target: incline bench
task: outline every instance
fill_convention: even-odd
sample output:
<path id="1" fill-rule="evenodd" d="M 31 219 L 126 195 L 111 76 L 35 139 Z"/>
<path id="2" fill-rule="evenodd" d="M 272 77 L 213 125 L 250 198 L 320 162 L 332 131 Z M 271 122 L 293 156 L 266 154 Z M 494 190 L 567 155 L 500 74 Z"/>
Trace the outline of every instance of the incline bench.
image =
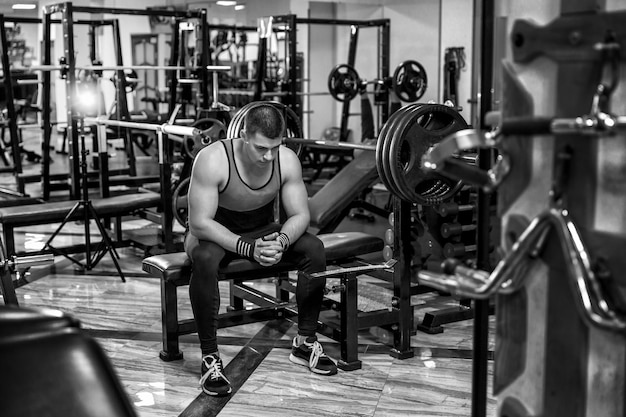
<path id="1" fill-rule="evenodd" d="M 62 222 L 70 211 L 75 205 L 77 201 L 61 201 L 0 208 L 0 224 L 2 224 L 4 245 L 8 256 L 17 254 L 15 247 L 14 232 L 16 228 L 28 226 Z M 104 218 L 120 218 L 125 215 L 132 214 L 144 209 L 157 207 L 161 207 L 161 198 L 159 194 L 154 192 L 142 192 L 103 198 L 97 198 L 91 199 L 92 204 L 98 215 Z M 84 211 L 82 207 L 76 210 L 71 220 L 79 220 L 84 218 Z M 121 238 L 121 222 L 116 221 L 116 236 Z"/>
<path id="2" fill-rule="evenodd" d="M 263 267 L 254 262 L 238 258 L 220 271 L 220 280 L 231 280 L 231 306 L 234 310 L 221 314 L 219 320 L 219 328 L 223 327 L 294 315 L 293 306 L 287 302 L 285 289 L 277 285 L 277 299 L 242 285 L 242 281 L 279 276 L 294 270 L 294 265 L 285 264 L 269 267 Z M 197 332 L 193 319 L 178 320 L 176 287 L 189 285 L 191 270 L 190 260 L 184 252 L 150 256 L 141 263 L 143 270 L 153 276 L 161 279 L 162 339 L 163 348 L 159 358 L 168 361 L 182 358 L 178 336 Z M 309 200 L 312 227 L 327 231 L 329 225 L 336 224 L 359 194 L 378 179 L 374 152 L 364 152 L 348 164 L 313 196 Z M 338 365 L 343 370 L 359 369 L 357 334 L 360 326 L 358 322 L 356 273 L 348 273 L 341 276 L 340 331 L 330 332 L 334 339 L 340 339 L 341 359 Z M 317 235 L 323 242 L 328 264 L 344 265 L 353 264 L 357 257 L 382 250 L 384 243 L 382 238 L 359 232 L 325 233 Z M 391 324 L 397 317 L 395 312 L 385 311 L 382 319 L 388 322 L 373 325 Z M 241 301 L 244 297 L 260 307 L 253 310 L 243 310 Z M 368 323 L 374 323 L 375 319 L 370 319 Z"/>

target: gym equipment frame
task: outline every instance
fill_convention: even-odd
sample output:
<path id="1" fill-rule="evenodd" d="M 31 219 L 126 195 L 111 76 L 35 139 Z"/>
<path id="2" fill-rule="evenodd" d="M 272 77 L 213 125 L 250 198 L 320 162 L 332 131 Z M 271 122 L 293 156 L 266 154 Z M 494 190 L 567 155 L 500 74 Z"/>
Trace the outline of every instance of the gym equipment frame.
<path id="1" fill-rule="evenodd" d="M 76 91 L 76 73 L 77 67 L 75 57 L 73 22 L 75 13 L 125 14 L 132 15 L 170 17 L 178 19 L 176 26 L 177 30 L 181 19 L 197 18 L 202 26 L 201 33 L 206 34 L 207 21 L 205 9 L 185 11 L 153 10 L 149 9 L 139 10 L 131 9 L 84 7 L 76 6 L 69 2 L 55 4 L 44 6 L 43 55 L 43 66 L 51 66 L 51 29 L 52 15 L 60 13 L 62 17 L 64 46 L 66 52 L 65 63 L 67 67 L 66 80 L 66 91 Z M 80 170 L 79 161 L 75 156 L 79 154 L 78 145 L 77 116 L 78 111 L 72 94 L 67 94 L 66 106 L 67 116 L 67 136 L 71 145 L 69 151 L 71 157 L 70 172 L 70 198 L 77 198 L 82 193 L 78 179 Z M 116 33 L 117 66 L 117 87 L 120 92 L 126 92 L 126 79 L 123 68 L 132 68 L 123 65 L 122 60 L 119 35 L 119 27 L 113 31 Z M 50 118 L 50 108 L 44 104 L 43 118 L 44 122 L 44 147 L 49 148 L 51 135 Z M 50 79 L 50 71 L 43 71 L 43 103 L 50 103 L 51 86 Z M 170 110 L 174 108 L 176 100 L 176 91 L 178 83 L 176 72 L 172 70 L 170 76 Z M 198 74 L 205 101 L 202 105 L 208 105 L 208 72 L 202 69 Z M 177 63 L 179 59 L 178 51 L 180 42 L 179 31 L 175 30 L 173 38 L 172 54 L 170 62 Z M 44 165 L 42 170 L 43 184 L 50 183 L 49 160 Z M 119 96 L 118 106 L 127 109 L 126 97 L 124 93 Z M 208 64 L 208 54 L 203 53 L 199 68 L 206 68 Z M 49 190 L 44 189 L 43 199 L 49 198 Z M 122 121 L 129 121 L 131 116 L 122 114 Z"/>

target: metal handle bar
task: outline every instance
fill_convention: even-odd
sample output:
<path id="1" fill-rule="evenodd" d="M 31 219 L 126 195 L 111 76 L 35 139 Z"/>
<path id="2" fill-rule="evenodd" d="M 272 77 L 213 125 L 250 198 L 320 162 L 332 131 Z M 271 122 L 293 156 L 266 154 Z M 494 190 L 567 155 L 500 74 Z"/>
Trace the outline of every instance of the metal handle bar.
<path id="1" fill-rule="evenodd" d="M 527 275 L 532 262 L 538 255 L 550 232 L 555 232 L 561 245 L 568 274 L 572 284 L 578 308 L 583 318 L 593 325 L 617 332 L 626 332 L 626 317 L 611 307 L 594 272 L 591 267 L 590 258 L 577 228 L 571 220 L 567 211 L 553 208 L 544 212 L 534 219 L 517 241 L 508 255 L 500 261 L 492 273 L 465 267 L 452 267 L 454 274 L 439 274 L 422 270 L 418 275 L 421 284 L 469 298 L 485 299 L 498 292 L 507 294 L 518 290 Z"/>

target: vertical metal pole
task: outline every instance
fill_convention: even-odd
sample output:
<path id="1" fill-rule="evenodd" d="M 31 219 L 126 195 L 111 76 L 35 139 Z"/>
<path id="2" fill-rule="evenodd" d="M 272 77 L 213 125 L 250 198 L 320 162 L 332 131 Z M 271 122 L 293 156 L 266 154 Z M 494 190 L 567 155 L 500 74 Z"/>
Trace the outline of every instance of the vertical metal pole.
<path id="1" fill-rule="evenodd" d="M 74 43 L 73 20 L 73 7 L 71 1 L 61 6 L 64 43 L 64 54 L 68 68 L 66 79 L 66 101 L 67 135 L 70 166 L 70 199 L 80 199 L 81 195 L 80 172 L 80 153 L 78 141 L 78 130 L 75 103 L 76 89 L 76 68 Z"/>
<path id="2" fill-rule="evenodd" d="M 299 68 L 297 54 L 297 25 L 296 16 L 292 14 L 288 16 L 288 27 L 287 32 L 288 40 L 286 58 L 290 61 L 288 62 L 289 72 L 288 76 L 289 84 L 289 102 L 287 103 L 296 114 L 301 121 L 303 117 L 302 100 L 298 93 L 300 83 L 298 79 L 299 73 Z"/>
<path id="3" fill-rule="evenodd" d="M 52 131 L 51 120 L 51 71 L 42 71 L 42 114 L 43 132 L 42 155 L 42 198 L 47 201 L 50 197 L 50 165 L 51 161 L 50 154 L 50 148 Z M 43 46 L 42 65 L 51 65 L 51 18 L 49 13 L 45 13 L 43 17 Z"/>
<path id="4" fill-rule="evenodd" d="M 352 25 L 351 28 L 349 49 L 348 56 L 348 60 L 347 64 L 354 69 L 356 57 L 356 50 L 358 41 L 359 27 L 355 25 Z M 348 137 L 348 124 L 350 109 L 350 101 L 343 101 L 340 131 L 340 141 L 347 141 Z"/>
<path id="5" fill-rule="evenodd" d="M 255 89 L 253 99 L 254 101 L 258 101 L 262 99 L 263 85 L 266 73 L 267 59 L 267 52 L 269 39 L 272 33 L 273 17 L 267 18 L 258 18 L 258 24 L 259 44 L 258 49 L 255 76 Z"/>
<path id="6" fill-rule="evenodd" d="M 177 70 L 167 70 L 169 86 L 169 93 L 168 114 L 172 114 L 176 107 L 177 101 Z M 180 38 L 180 22 L 177 18 L 173 27 L 173 33 L 171 46 L 170 65 L 174 66 L 178 65 Z"/>
<path id="7" fill-rule="evenodd" d="M 394 258 L 400 260 L 393 268 L 393 295 L 392 305 L 398 312 L 398 328 L 393 332 L 394 338 L 393 348 L 390 353 L 393 357 L 401 359 L 413 357 L 414 353 L 410 345 L 410 338 L 413 327 L 413 309 L 410 303 L 411 291 L 410 287 L 412 274 L 411 267 L 411 262 L 414 253 L 410 229 L 412 204 L 393 196 L 393 214 L 394 230 L 398 232 L 394 236 Z"/>
<path id="8" fill-rule="evenodd" d="M 119 120 L 126 121 L 131 121 L 128 104 L 126 90 L 127 84 L 124 70 L 116 70 L 117 81 L 116 85 L 117 95 L 117 109 L 119 116 Z M 133 142 L 131 132 L 129 128 L 123 128 L 119 131 L 124 138 L 126 154 L 129 167 L 129 174 L 132 176 L 137 176 L 136 161 Z M 114 48 L 116 52 L 116 57 L 117 65 L 123 66 L 123 59 L 121 47 L 121 34 L 119 25 L 119 21 L 115 19 L 112 24 L 113 34 Z"/>
<path id="9" fill-rule="evenodd" d="M 484 127 L 484 116 L 491 109 L 493 78 L 493 58 L 495 18 L 495 0 L 475 0 L 474 5 L 474 22 L 480 41 L 480 51 L 474 54 L 481 57 L 480 78 L 479 128 Z M 488 341 L 489 329 L 489 300 L 474 300 L 474 306 L 475 312 L 474 323 L 472 387 L 472 417 L 486 416 L 487 396 Z M 490 243 L 489 232 L 491 196 L 479 188 L 477 200 L 477 232 L 476 236 L 477 248 L 477 268 L 483 270 L 489 270 L 489 251 Z M 486 171 L 491 168 L 492 150 L 482 148 L 479 152 L 479 169 Z"/>
<path id="10" fill-rule="evenodd" d="M 386 80 L 390 77 L 390 21 L 385 19 L 385 21 L 379 30 L 380 37 L 381 36 L 379 73 L 378 75 L 379 79 Z M 377 135 L 383 125 L 388 120 L 389 114 L 389 91 L 385 87 L 384 92 L 384 99 L 381 108 L 381 118 L 378 124 Z"/>
<path id="11" fill-rule="evenodd" d="M 11 141 L 13 165 L 17 173 L 22 173 L 20 145 L 20 140 L 17 125 L 17 113 L 15 108 L 14 93 L 7 48 L 7 40 L 4 20 L 4 16 L 0 14 L 0 51 L 2 59 L 2 67 L 4 71 L 4 87 L 6 96 L 9 133 Z M 19 191 L 24 194 L 24 189 Z"/>
<path id="12" fill-rule="evenodd" d="M 163 207 L 163 213 L 161 217 L 161 228 L 165 251 L 169 253 L 174 251 L 173 234 L 173 217 L 172 198 L 173 192 L 170 186 L 172 173 L 171 165 L 172 163 L 172 147 L 170 141 L 160 128 L 157 132 L 157 139 L 160 179 L 162 186 L 161 194 Z"/>
<path id="13" fill-rule="evenodd" d="M 209 75 L 206 68 L 209 64 L 211 58 L 209 46 L 209 34 L 207 18 L 207 10 L 202 8 L 199 12 L 200 26 L 201 49 L 200 66 L 202 67 L 200 71 L 201 81 L 200 87 L 201 89 L 201 109 L 209 109 L 209 96 L 208 91 L 209 79 Z M 217 104 L 218 98 L 216 93 L 218 88 L 218 77 L 212 77 L 212 89 L 214 93 L 213 98 L 213 105 Z M 201 114 L 197 109 L 196 115 Z M 198 63 L 194 63 L 194 65 L 198 65 Z"/>

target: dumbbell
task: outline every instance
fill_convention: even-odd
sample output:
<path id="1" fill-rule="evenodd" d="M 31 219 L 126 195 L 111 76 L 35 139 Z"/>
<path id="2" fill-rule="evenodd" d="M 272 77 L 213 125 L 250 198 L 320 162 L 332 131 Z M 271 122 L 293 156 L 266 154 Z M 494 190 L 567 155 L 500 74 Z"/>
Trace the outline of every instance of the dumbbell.
<path id="1" fill-rule="evenodd" d="M 446 243 L 443 248 L 443 253 L 446 258 L 450 258 L 461 257 L 468 253 L 475 252 L 477 247 L 475 244 L 471 245 L 466 245 L 462 243 Z"/>
<path id="2" fill-rule="evenodd" d="M 443 223 L 440 228 L 441 234 L 444 238 L 449 238 L 450 236 L 462 234 L 462 233 L 476 230 L 476 224 L 471 224 L 463 225 L 457 222 L 453 223 Z"/>
<path id="3" fill-rule="evenodd" d="M 474 210 L 476 206 L 472 204 L 444 203 L 436 207 L 436 211 L 443 217 L 451 216 L 456 215 L 461 212 L 464 212 Z"/>
<path id="4" fill-rule="evenodd" d="M 393 229 L 394 223 L 394 214 L 393 212 L 388 215 L 388 222 L 392 228 L 388 228 L 385 232 L 384 237 L 385 245 L 382 252 L 384 261 L 387 261 L 393 258 L 393 248 L 395 237 Z"/>

